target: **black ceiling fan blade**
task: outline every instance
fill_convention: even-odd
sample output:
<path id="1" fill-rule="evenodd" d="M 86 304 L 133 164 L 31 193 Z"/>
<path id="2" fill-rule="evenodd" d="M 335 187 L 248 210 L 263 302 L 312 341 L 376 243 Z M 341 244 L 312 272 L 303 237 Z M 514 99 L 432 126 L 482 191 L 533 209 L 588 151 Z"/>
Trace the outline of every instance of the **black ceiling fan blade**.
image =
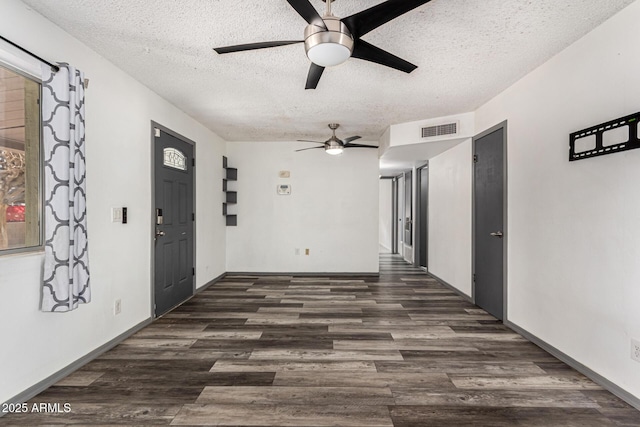
<path id="1" fill-rule="evenodd" d="M 303 40 L 292 40 L 288 41 L 278 41 L 262 42 L 245 44 L 237 45 L 215 48 L 214 49 L 218 54 L 222 54 L 238 52 L 243 51 L 260 49 L 276 47 L 299 43 L 303 43 Z"/>
<path id="2" fill-rule="evenodd" d="M 302 142 L 308 142 L 312 143 L 323 144 L 324 146 L 325 142 L 315 141 L 309 140 L 305 140 L 299 139 L 295 141 Z"/>
<path id="3" fill-rule="evenodd" d="M 325 68 L 314 63 L 311 63 L 307 78 L 305 89 L 316 89 L 316 88 Z"/>
<path id="4" fill-rule="evenodd" d="M 349 29 L 354 37 L 358 38 L 386 23 L 418 7 L 429 2 L 431 0 L 390 0 L 345 18 L 341 20 Z"/>
<path id="5" fill-rule="evenodd" d="M 363 144 L 356 144 L 346 143 L 344 146 L 344 148 L 379 148 L 378 146 L 367 145 Z"/>
<path id="6" fill-rule="evenodd" d="M 349 144 L 350 142 L 361 138 L 361 136 L 352 136 L 343 140 L 344 145 L 345 144 Z"/>
<path id="7" fill-rule="evenodd" d="M 410 73 L 417 68 L 417 66 L 384 50 L 377 47 L 362 40 L 357 40 L 355 43 L 352 57 L 384 65 L 408 73 Z"/>
<path id="8" fill-rule="evenodd" d="M 322 18 L 315 8 L 311 4 L 308 0 L 287 0 L 290 5 L 294 8 L 299 15 L 309 23 L 325 29 L 326 30 L 327 28 Z"/>
<path id="9" fill-rule="evenodd" d="M 313 147 L 301 149 L 295 150 L 295 152 L 303 151 L 313 149 L 323 149 L 326 147 L 322 146 L 320 147 Z"/>

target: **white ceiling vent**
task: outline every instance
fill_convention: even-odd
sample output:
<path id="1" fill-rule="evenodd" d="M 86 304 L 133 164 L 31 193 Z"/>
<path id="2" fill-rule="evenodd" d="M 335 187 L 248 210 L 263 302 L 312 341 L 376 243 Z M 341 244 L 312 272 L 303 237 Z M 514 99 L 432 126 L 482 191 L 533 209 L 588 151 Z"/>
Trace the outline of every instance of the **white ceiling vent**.
<path id="1" fill-rule="evenodd" d="M 426 127 L 421 128 L 421 138 L 428 138 L 442 136 L 454 135 L 458 133 L 458 121 L 450 123 L 432 126 Z"/>

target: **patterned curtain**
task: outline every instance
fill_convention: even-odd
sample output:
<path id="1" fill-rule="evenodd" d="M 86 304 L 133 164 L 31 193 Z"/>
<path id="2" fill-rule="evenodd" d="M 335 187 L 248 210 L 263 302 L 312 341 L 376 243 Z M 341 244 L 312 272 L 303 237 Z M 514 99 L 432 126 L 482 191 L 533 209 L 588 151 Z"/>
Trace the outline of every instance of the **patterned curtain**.
<path id="1" fill-rule="evenodd" d="M 60 64 L 60 70 L 54 74 L 48 66 L 43 65 L 42 88 L 42 108 L 45 179 L 45 254 L 41 311 L 51 312 L 65 312 L 77 308 L 80 303 L 89 303 L 91 297 L 89 281 L 88 244 L 86 220 L 85 165 L 84 90 L 84 73 L 66 64 Z"/>

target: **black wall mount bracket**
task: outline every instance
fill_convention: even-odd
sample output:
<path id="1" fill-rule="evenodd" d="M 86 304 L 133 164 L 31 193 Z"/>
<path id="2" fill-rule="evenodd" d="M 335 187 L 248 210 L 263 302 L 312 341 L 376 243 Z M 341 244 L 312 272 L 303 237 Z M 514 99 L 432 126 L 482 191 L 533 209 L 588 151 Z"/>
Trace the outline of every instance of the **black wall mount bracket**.
<path id="1" fill-rule="evenodd" d="M 570 140 L 569 161 L 573 161 L 625 151 L 640 148 L 639 130 L 640 124 L 640 112 L 634 114 L 587 128 L 570 134 Z"/>

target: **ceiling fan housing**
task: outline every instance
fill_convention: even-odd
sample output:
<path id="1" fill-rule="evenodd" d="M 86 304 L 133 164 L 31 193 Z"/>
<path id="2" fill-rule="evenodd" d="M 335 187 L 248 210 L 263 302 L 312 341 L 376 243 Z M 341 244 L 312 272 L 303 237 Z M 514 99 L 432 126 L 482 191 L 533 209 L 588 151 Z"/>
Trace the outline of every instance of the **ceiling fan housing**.
<path id="1" fill-rule="evenodd" d="M 329 12 L 322 17 L 326 28 L 323 28 L 313 24 L 308 25 L 305 29 L 304 36 L 304 44 L 306 53 L 309 60 L 317 65 L 324 67 L 329 67 L 338 65 L 344 62 L 351 57 L 354 45 L 354 40 L 347 26 L 337 17 L 333 15 Z M 329 0 L 327 4 L 331 4 Z"/>

